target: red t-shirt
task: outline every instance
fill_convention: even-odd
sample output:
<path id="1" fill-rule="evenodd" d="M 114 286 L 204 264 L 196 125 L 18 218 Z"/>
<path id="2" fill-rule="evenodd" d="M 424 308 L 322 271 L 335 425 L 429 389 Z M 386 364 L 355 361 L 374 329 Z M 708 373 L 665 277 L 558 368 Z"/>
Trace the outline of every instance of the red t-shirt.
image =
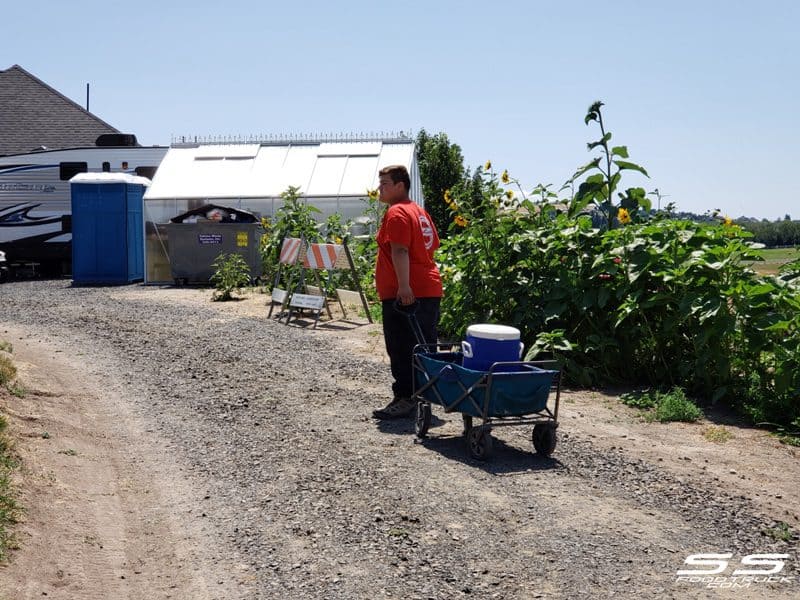
<path id="1" fill-rule="evenodd" d="M 438 269 L 433 259 L 434 252 L 439 246 L 439 237 L 430 215 L 422 208 L 410 201 L 405 201 L 390 206 L 385 213 L 377 236 L 378 252 L 375 276 L 377 292 L 381 300 L 396 299 L 399 287 L 391 256 L 391 242 L 408 247 L 409 259 L 409 283 L 416 298 L 442 297 L 442 284 Z"/>

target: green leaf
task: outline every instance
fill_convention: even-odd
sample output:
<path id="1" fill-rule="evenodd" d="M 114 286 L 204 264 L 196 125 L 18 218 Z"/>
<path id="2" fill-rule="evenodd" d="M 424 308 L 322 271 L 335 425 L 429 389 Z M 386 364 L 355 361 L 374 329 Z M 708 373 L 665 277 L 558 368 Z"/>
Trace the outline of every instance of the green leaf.
<path id="1" fill-rule="evenodd" d="M 637 171 L 648 177 L 650 177 L 646 170 L 642 167 L 634 163 L 626 161 L 616 160 L 615 159 L 614 164 L 621 170 L 632 170 Z"/>
<path id="2" fill-rule="evenodd" d="M 590 151 L 596 147 L 604 145 L 612 138 L 612 134 L 609 132 L 604 135 L 602 139 L 598 141 L 589 143 L 587 145 L 587 149 Z"/>
<path id="3" fill-rule="evenodd" d="M 628 151 L 626 146 L 616 146 L 612 148 L 612 156 L 618 156 L 622 158 L 628 158 L 629 156 Z"/>
<path id="4" fill-rule="evenodd" d="M 601 309 L 605 307 L 608 301 L 610 296 L 610 292 L 609 288 L 604 287 L 600 289 L 598 295 L 598 305 Z"/>
<path id="5" fill-rule="evenodd" d="M 565 185 L 566 186 L 580 177 L 587 172 L 591 170 L 599 167 L 600 158 L 596 158 L 591 161 L 585 165 L 579 168 L 568 181 Z"/>
<path id="6" fill-rule="evenodd" d="M 600 109 L 603 105 L 603 102 L 599 101 L 595 101 L 588 109 L 584 120 L 586 125 L 588 125 L 590 121 L 595 121 L 599 120 L 600 114 Z"/>

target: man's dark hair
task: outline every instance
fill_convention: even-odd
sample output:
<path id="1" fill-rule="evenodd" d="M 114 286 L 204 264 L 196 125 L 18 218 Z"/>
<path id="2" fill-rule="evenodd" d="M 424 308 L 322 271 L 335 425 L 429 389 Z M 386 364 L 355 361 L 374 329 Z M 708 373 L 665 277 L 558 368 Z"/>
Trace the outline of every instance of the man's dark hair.
<path id="1" fill-rule="evenodd" d="M 409 173 L 405 166 L 401 165 L 391 165 L 383 168 L 379 171 L 379 176 L 389 176 L 394 184 L 401 182 L 404 184 L 407 194 L 410 190 L 411 185 Z"/>

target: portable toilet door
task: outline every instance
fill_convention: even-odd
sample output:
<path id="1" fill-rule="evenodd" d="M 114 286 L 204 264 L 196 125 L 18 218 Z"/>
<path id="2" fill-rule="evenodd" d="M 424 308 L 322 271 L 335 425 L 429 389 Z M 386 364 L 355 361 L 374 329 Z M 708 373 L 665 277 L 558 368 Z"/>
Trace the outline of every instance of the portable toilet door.
<path id="1" fill-rule="evenodd" d="M 144 280 L 143 199 L 145 187 L 150 184 L 147 179 L 126 174 L 114 173 L 87 173 L 77 175 L 71 180 L 73 280 L 75 285 L 98 284 L 124 284 Z"/>

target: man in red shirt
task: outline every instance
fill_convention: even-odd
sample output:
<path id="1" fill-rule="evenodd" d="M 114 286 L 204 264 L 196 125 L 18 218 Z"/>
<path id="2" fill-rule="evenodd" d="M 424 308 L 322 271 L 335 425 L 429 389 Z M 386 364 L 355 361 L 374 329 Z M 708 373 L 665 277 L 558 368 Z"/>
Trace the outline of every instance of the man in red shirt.
<path id="1" fill-rule="evenodd" d="M 404 309 L 414 310 L 426 343 L 436 343 L 442 287 L 439 271 L 433 259 L 434 252 L 439 246 L 438 234 L 429 214 L 409 198 L 410 178 L 407 169 L 400 164 L 383 168 L 379 173 L 380 201 L 389 205 L 377 234 L 378 252 L 375 276 L 377 291 L 382 304 L 383 327 L 386 349 L 390 359 L 391 370 L 394 380 L 392 387 L 393 399 L 385 408 L 373 411 L 373 416 L 379 419 L 390 419 L 407 416 L 415 409 L 415 403 L 410 400 L 413 392 L 412 351 L 418 342 Z"/>

